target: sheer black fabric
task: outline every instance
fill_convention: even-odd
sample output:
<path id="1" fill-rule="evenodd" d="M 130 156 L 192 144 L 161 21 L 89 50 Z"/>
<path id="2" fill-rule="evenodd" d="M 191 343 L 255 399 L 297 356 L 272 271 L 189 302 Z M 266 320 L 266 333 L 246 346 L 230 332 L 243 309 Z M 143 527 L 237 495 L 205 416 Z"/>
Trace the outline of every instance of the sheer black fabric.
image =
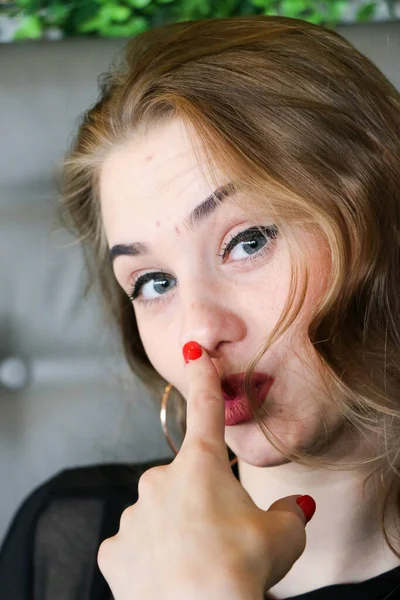
<path id="1" fill-rule="evenodd" d="M 118 532 L 120 516 L 126 507 L 136 502 L 138 497 L 137 486 L 141 474 L 150 467 L 169 463 L 170 459 L 131 465 L 110 464 L 70 469 L 63 471 L 46 482 L 32 493 L 23 503 L 16 514 L 6 535 L 0 554 L 0 600 L 112 600 L 111 592 L 97 565 L 97 553 L 100 542 Z"/>
<path id="2" fill-rule="evenodd" d="M 110 464 L 68 469 L 53 477 L 38 488 L 26 499 L 18 510 L 11 524 L 0 552 L 0 600 L 112 600 L 112 594 L 97 566 L 97 553 L 100 542 L 118 532 L 120 516 L 124 509 L 137 500 L 137 484 L 142 473 L 151 467 L 169 463 L 171 459 L 131 465 Z M 332 586 L 294 597 L 290 600 L 400 600 L 400 567 L 363 583 Z M 238 478 L 237 466 L 233 466 L 233 471 Z"/>

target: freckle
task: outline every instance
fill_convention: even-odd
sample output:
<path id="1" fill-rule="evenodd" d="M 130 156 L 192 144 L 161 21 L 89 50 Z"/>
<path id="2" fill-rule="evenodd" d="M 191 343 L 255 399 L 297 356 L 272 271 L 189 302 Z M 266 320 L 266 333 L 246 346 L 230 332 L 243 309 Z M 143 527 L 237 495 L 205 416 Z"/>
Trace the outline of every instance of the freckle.
<path id="1" fill-rule="evenodd" d="M 156 227 L 160 227 L 160 222 L 158 219 L 156 222 Z"/>

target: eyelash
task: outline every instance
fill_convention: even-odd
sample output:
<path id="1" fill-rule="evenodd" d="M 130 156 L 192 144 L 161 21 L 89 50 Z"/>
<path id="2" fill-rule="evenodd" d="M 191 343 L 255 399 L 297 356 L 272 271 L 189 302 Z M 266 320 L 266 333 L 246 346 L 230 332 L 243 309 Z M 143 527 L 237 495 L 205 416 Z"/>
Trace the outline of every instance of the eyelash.
<path id="1" fill-rule="evenodd" d="M 267 254 L 270 250 L 271 242 L 278 236 L 278 228 L 274 225 L 268 226 L 254 226 L 243 231 L 232 237 L 230 241 L 225 244 L 222 253 L 217 255 L 224 260 L 229 253 L 241 242 L 249 242 L 255 234 L 262 233 L 265 238 L 269 240 L 260 250 L 253 255 L 249 255 L 248 259 L 242 259 L 246 262 L 251 262 L 259 259 Z M 138 299 L 142 286 L 157 276 L 169 278 L 169 274 L 159 271 L 157 272 L 150 272 L 138 277 L 133 283 L 128 293 L 128 297 L 132 301 L 136 300 L 142 304 L 153 304 L 158 301 L 162 300 L 162 295 L 154 299 Z"/>

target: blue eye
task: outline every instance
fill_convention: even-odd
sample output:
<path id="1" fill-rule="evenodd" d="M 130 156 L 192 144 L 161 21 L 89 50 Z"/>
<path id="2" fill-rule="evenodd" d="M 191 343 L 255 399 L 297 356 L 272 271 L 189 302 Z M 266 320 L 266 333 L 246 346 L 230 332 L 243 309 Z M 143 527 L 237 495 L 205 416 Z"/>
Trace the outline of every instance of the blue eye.
<path id="1" fill-rule="evenodd" d="M 176 284 L 176 280 L 166 273 L 162 272 L 150 272 L 141 276 L 136 280 L 132 291 L 129 296 L 131 300 L 135 300 L 140 294 L 146 298 L 146 300 L 153 300 L 166 293 Z M 170 284 L 174 281 L 174 285 Z"/>
<path id="2" fill-rule="evenodd" d="M 248 260 L 254 260 L 266 255 L 271 250 L 271 246 L 278 234 L 278 228 L 274 225 L 268 226 L 255 226 L 241 232 L 232 238 L 225 246 L 222 254 L 219 255 L 224 261 L 229 254 L 235 260 L 239 261 Z M 140 302 L 154 302 L 158 300 L 177 285 L 177 279 L 164 272 L 149 272 L 137 278 L 134 283 L 133 288 L 128 294 L 129 298 L 133 301 L 140 296 Z M 240 257 L 240 251 L 244 255 Z"/>
<path id="3" fill-rule="evenodd" d="M 275 225 L 261 227 L 263 226 L 252 227 L 239 233 L 230 240 L 225 246 L 223 252 L 220 256 L 225 259 L 228 254 L 232 254 L 232 252 L 239 244 L 243 244 L 242 249 L 245 255 L 244 257 L 258 253 L 262 249 L 266 247 L 269 249 L 271 242 L 277 237 L 278 229 Z"/>

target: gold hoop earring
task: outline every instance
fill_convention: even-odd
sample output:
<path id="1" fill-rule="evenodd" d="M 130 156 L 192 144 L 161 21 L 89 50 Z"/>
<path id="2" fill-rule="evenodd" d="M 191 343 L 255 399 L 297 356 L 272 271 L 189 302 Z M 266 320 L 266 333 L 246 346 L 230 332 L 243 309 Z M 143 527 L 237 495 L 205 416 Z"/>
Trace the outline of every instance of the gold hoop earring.
<path id="1" fill-rule="evenodd" d="M 178 450 L 176 447 L 169 434 L 167 424 L 167 408 L 169 396 L 173 386 L 170 382 L 165 388 L 162 398 L 161 403 L 160 419 L 163 431 L 167 441 L 172 450 L 174 451 L 175 455 L 178 454 Z M 236 457 L 230 461 L 230 466 L 234 465 L 238 462 L 238 458 Z"/>

